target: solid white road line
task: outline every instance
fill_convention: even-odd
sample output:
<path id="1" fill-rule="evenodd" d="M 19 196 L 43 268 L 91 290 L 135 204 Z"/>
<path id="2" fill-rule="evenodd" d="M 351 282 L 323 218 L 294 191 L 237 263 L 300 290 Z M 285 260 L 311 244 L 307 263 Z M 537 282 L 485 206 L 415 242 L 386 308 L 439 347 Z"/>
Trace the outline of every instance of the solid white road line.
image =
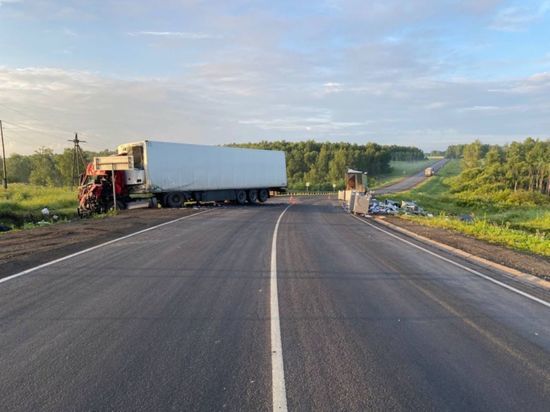
<path id="1" fill-rule="evenodd" d="M 1 279 L 0 280 L 0 284 L 8 281 L 31 273 L 42 268 L 55 264 L 74 257 L 94 250 L 114 243 L 164 226 L 208 212 L 211 210 L 206 210 L 190 215 L 186 216 L 166 222 L 129 234 L 83 250 L 40 265 Z"/>
<path id="2" fill-rule="evenodd" d="M 352 215 L 351 216 L 365 224 L 370 226 L 409 245 L 414 247 L 451 264 L 498 285 L 512 291 L 529 299 L 550 308 L 550 303 L 513 287 L 509 285 L 468 267 L 431 251 L 415 244 L 379 227 L 356 216 Z"/>
<path id="3" fill-rule="evenodd" d="M 287 411 L 287 402 L 285 381 L 280 323 L 278 297 L 277 274 L 277 238 L 279 226 L 282 218 L 291 205 L 289 205 L 283 211 L 277 220 L 273 234 L 272 242 L 271 257 L 270 300 L 271 336 L 271 352 L 272 374 L 272 402 L 274 411 Z"/>

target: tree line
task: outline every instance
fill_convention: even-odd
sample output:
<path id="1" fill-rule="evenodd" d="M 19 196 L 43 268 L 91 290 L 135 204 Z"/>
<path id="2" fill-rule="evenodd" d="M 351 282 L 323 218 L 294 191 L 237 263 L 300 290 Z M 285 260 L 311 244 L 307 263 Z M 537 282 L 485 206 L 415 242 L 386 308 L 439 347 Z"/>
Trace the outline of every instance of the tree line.
<path id="1" fill-rule="evenodd" d="M 308 182 L 311 190 L 332 190 L 334 184 L 338 188 L 344 188 L 344 174 L 347 168 L 351 168 L 367 172 L 369 176 L 375 176 L 391 172 L 390 160 L 422 160 L 426 157 L 420 149 L 414 147 L 392 146 L 384 146 L 374 143 L 368 143 L 363 145 L 346 143 L 316 142 L 312 140 L 298 142 L 281 141 L 235 144 L 228 145 L 233 147 L 237 147 L 284 151 L 286 155 L 288 183 L 289 187 L 298 190 L 305 190 Z"/>
<path id="2" fill-rule="evenodd" d="M 469 191 L 479 193 L 511 192 L 513 193 L 526 192 L 550 195 L 550 140 L 543 140 L 528 138 L 521 142 L 516 142 L 503 146 L 483 144 L 478 140 L 470 144 L 450 146 L 447 150 L 447 157 L 462 159 L 462 173 L 451 181 L 451 186 L 454 191 L 459 192 Z"/>
<path id="3" fill-rule="evenodd" d="M 310 190 L 333 190 L 333 183 L 338 188 L 344 187 L 344 174 L 347 167 L 367 172 L 369 176 L 377 176 L 391 172 L 390 161 L 395 160 L 413 161 L 425 159 L 424 153 L 419 148 L 393 145 L 385 146 L 374 143 L 359 144 L 320 142 L 309 141 L 293 142 L 281 141 L 235 144 L 228 146 L 272 150 L 280 150 L 286 152 L 287 171 L 289 187 L 299 190 L 306 190 L 306 183 L 310 183 Z M 72 178 L 73 149 L 68 148 L 58 154 L 49 148 L 42 147 L 31 155 L 25 155 L 13 154 L 7 159 L 8 181 L 49 186 L 71 186 Z M 83 151 L 86 162 L 90 162 L 94 156 L 105 156 L 113 153 L 106 150 L 101 152 Z"/>
<path id="4" fill-rule="evenodd" d="M 73 149 L 66 148 L 62 153 L 55 154 L 51 148 L 41 147 L 31 155 L 27 155 L 13 154 L 6 159 L 7 177 L 9 183 L 29 183 L 44 186 L 69 186 L 72 184 L 73 164 Z M 106 150 L 99 152 L 83 151 L 82 153 L 86 163 L 91 162 L 94 156 L 108 156 L 114 152 Z M 79 170 L 77 174 L 81 173 L 85 170 Z M 2 161 L 0 158 L 0 167 Z"/>

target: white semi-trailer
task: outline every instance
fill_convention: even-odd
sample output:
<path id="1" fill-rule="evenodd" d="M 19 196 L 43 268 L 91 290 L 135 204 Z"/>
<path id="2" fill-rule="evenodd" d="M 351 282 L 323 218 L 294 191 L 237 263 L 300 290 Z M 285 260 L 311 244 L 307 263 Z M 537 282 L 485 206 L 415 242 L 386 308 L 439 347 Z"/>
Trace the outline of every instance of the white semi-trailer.
<path id="1" fill-rule="evenodd" d="M 287 183 L 285 156 L 284 152 L 275 151 L 151 141 L 145 141 L 123 144 L 117 147 L 118 156 L 129 156 L 133 161 L 133 167 L 127 170 L 114 171 L 115 191 L 119 209 L 124 207 L 138 197 L 150 196 L 151 204 L 157 202 L 166 207 L 181 207 L 185 201 L 209 202 L 214 201 L 234 201 L 239 204 L 265 202 L 269 197 L 271 192 L 282 192 L 286 189 Z M 79 197 L 79 213 L 108 210 L 113 205 L 112 172 L 109 167 L 98 167 L 97 163 L 88 165 L 86 175 L 82 182 Z"/>

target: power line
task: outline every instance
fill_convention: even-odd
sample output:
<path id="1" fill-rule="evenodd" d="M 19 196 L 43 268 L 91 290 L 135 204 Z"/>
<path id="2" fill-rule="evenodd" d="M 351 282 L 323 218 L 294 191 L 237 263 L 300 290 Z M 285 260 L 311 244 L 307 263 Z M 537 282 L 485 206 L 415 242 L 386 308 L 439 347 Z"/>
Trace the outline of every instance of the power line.
<path id="1" fill-rule="evenodd" d="M 10 121 L 10 122 L 5 121 L 6 124 L 13 126 L 17 128 L 28 129 L 26 130 L 33 131 L 39 133 L 49 134 L 54 133 L 64 133 L 68 134 L 69 132 L 66 130 L 58 129 L 54 131 L 50 131 L 43 129 L 38 129 L 33 127 L 20 124 L 17 124 Z"/>
<path id="2" fill-rule="evenodd" d="M 31 116 L 27 113 L 21 111 L 12 107 L 6 105 L 2 103 L 0 103 L 0 107 L 2 107 L 15 113 L 17 113 L 25 117 L 25 118 L 33 120 L 40 123 L 43 123 L 44 121 L 35 117 Z"/>

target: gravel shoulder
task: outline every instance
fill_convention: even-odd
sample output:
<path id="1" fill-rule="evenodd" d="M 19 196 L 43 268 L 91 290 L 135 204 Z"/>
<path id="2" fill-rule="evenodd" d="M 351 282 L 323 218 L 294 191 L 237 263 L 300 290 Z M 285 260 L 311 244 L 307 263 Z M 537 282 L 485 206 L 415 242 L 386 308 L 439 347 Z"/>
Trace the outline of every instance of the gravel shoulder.
<path id="1" fill-rule="evenodd" d="M 28 230 L 9 232 L 0 234 L 0 278 L 7 276 L 67 255 L 146 228 L 175 219 L 197 213 L 199 209 L 185 208 L 181 209 L 141 209 L 122 211 L 117 215 L 94 219 L 75 220 L 71 222 L 57 224 Z"/>
<path id="2" fill-rule="evenodd" d="M 524 253 L 512 250 L 505 247 L 488 243 L 474 238 L 461 233 L 445 229 L 425 226 L 394 216 L 386 216 L 385 220 L 395 225 L 411 231 L 417 234 L 462 250 L 466 252 L 483 258 L 533 275 L 546 280 L 550 282 L 550 259 L 541 256 Z"/>

